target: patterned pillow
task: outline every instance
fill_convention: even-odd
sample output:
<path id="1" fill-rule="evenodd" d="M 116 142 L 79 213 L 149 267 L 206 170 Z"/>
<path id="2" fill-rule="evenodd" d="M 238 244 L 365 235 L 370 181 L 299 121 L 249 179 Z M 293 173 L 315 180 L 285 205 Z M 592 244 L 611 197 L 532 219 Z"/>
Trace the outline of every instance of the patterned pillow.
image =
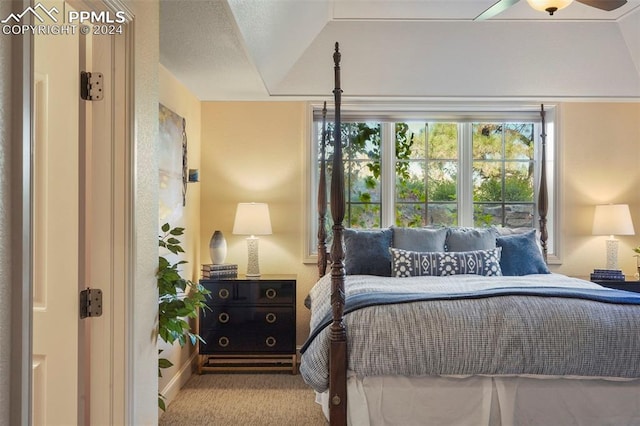
<path id="1" fill-rule="evenodd" d="M 502 276 L 500 265 L 501 247 L 493 249 L 462 252 L 416 252 L 393 248 L 389 248 L 391 255 L 392 276 L 397 277 L 422 276 L 441 276 L 467 274 L 471 274 L 487 276 Z"/>

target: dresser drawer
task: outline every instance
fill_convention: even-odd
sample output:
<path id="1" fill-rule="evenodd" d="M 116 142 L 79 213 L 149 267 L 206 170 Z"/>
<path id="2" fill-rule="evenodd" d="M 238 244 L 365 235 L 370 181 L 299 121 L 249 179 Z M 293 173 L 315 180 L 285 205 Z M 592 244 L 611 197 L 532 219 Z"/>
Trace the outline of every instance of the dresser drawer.
<path id="1" fill-rule="evenodd" d="M 205 302 L 210 305 L 259 304 L 295 304 L 295 281 L 273 281 L 269 280 L 251 281 L 238 281 L 230 280 L 208 281 L 204 280 L 200 282 L 204 287 L 211 291 L 210 299 Z"/>
<path id="2" fill-rule="evenodd" d="M 295 317 L 293 307 L 274 307 L 264 306 L 262 307 L 215 307 L 213 312 L 207 312 L 206 328 L 201 328 L 200 335 L 206 343 L 200 343 L 200 354 L 241 353 L 291 353 L 295 351 L 294 343 Z"/>
<path id="3" fill-rule="evenodd" d="M 205 343 L 200 342 L 198 346 L 199 356 L 199 371 L 212 371 L 289 370 L 295 375 L 297 370 L 296 353 L 296 278 L 291 275 L 263 275 L 257 278 L 240 276 L 236 278 L 202 279 L 199 283 L 211 292 L 205 302 L 210 309 L 201 309 L 198 324 L 198 333 Z"/>

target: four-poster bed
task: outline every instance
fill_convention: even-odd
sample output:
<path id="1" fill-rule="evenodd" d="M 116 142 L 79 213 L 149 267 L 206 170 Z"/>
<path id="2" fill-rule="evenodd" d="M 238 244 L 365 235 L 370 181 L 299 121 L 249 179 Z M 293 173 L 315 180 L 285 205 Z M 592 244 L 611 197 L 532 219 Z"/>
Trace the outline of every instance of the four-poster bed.
<path id="1" fill-rule="evenodd" d="M 496 229 L 388 229 L 357 231 L 345 229 L 344 169 L 342 164 L 340 54 L 337 42 L 334 53 L 334 139 L 330 196 L 333 235 L 330 256 L 326 256 L 325 122 L 323 126 L 318 199 L 319 228 L 318 255 L 319 280 L 310 292 L 311 334 L 302 349 L 301 372 L 306 382 L 316 390 L 332 425 L 357 424 L 516 424 L 586 418 L 585 424 L 598 424 L 604 414 L 616 424 L 640 424 L 640 296 L 604 288 L 585 281 L 550 273 L 546 267 L 547 213 L 544 107 L 541 111 L 541 177 L 538 202 L 539 240 L 534 230 L 506 236 Z M 345 257 L 375 250 L 381 241 L 382 255 L 388 252 L 392 276 L 371 275 L 345 267 Z M 415 251 L 415 241 L 430 249 Z M 364 243 L 353 243 L 362 236 Z M 330 274 L 325 272 L 330 261 Z M 598 413 L 588 411 L 595 406 Z"/>

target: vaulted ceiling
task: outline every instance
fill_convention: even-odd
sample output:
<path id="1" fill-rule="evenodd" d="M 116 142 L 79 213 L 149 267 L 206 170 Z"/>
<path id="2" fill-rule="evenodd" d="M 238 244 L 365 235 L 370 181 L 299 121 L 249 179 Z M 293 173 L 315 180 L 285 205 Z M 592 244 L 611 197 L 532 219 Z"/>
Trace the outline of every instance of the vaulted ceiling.
<path id="1" fill-rule="evenodd" d="M 342 86 L 346 97 L 373 99 L 555 99 L 607 99 L 640 100 L 640 0 L 631 0 L 615 11 L 607 12 L 575 2 L 551 16 L 534 10 L 523 0 L 490 19 L 476 20 L 495 0 L 160 0 L 160 41 L 161 63 L 201 100 L 248 100 L 328 98 L 333 87 L 333 45 L 339 41 L 342 54 Z"/>

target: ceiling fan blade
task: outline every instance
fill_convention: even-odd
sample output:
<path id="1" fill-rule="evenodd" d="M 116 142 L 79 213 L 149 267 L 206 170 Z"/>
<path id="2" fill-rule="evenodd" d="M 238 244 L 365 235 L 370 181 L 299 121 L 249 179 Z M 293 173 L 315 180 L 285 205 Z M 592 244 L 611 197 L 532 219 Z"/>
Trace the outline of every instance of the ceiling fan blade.
<path id="1" fill-rule="evenodd" d="M 628 2 L 625 0 L 576 0 L 577 2 L 599 9 L 607 11 L 611 11 L 616 9 L 622 6 Z"/>
<path id="2" fill-rule="evenodd" d="M 491 18 L 495 16 L 517 3 L 520 0 L 499 0 L 475 18 L 473 20 L 486 20 Z"/>

